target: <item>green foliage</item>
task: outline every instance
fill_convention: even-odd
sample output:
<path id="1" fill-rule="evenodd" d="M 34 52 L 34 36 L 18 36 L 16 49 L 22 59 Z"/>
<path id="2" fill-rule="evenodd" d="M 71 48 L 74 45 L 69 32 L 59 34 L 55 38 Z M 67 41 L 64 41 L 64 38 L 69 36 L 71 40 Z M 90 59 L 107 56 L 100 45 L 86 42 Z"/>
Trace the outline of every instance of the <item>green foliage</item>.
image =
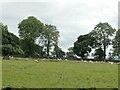
<path id="1" fill-rule="evenodd" d="M 31 16 L 26 19 L 22 20 L 19 24 L 18 29 L 19 27 L 19 35 L 21 38 L 21 46 L 25 53 L 25 56 L 28 57 L 30 56 L 31 57 L 37 56 L 36 55 L 41 57 L 44 56 L 45 56 L 45 52 L 43 51 L 46 51 L 48 58 L 49 56 L 51 47 L 58 44 L 58 39 L 59 33 L 56 28 L 56 26 L 50 25 L 45 24 L 45 25 L 39 21 L 39 20 L 32 16 Z M 37 46 L 36 41 L 38 38 L 40 43 Z M 43 45 L 40 45 L 41 44 Z M 41 51 L 38 51 L 39 50 Z"/>
<path id="2" fill-rule="evenodd" d="M 65 53 L 60 47 L 56 46 L 55 48 L 54 46 L 53 52 L 54 53 L 52 53 L 54 57 L 59 58 L 64 58 L 65 54 Z"/>
<path id="3" fill-rule="evenodd" d="M 0 24 L 2 27 L 2 52 L 3 56 L 15 55 L 19 55 L 24 53 L 20 46 L 20 41 L 18 37 L 12 33 L 8 32 L 8 29 L 6 25 Z"/>
<path id="4" fill-rule="evenodd" d="M 58 44 L 59 31 L 58 33 L 56 26 L 52 25 L 45 24 L 45 29 L 43 33 L 43 37 L 44 45 L 45 48 L 47 53 L 47 58 L 49 58 L 50 51 L 51 47 Z"/>
<path id="5" fill-rule="evenodd" d="M 75 47 L 70 47 L 69 49 L 68 47 L 68 52 L 66 54 L 68 59 L 74 59 L 75 58 L 75 54 L 73 50 L 74 48 Z"/>
<path id="6" fill-rule="evenodd" d="M 112 28 L 112 26 L 107 23 L 101 23 L 101 22 L 95 26 L 94 31 L 93 29 L 91 33 L 90 33 L 96 40 L 98 44 L 97 46 L 103 48 L 104 54 L 104 60 L 106 56 L 106 50 L 109 45 L 110 45 L 112 40 L 111 41 L 111 36 L 113 36 L 115 31 L 116 30 Z"/>
<path id="7" fill-rule="evenodd" d="M 114 48 L 113 52 L 113 56 L 115 56 L 115 55 L 119 57 L 120 57 L 120 29 L 118 29 L 118 32 L 117 30 L 116 35 L 113 41 L 113 48 Z"/>
<path id="8" fill-rule="evenodd" d="M 41 49 L 40 48 L 36 48 L 36 44 L 35 41 L 39 36 L 40 38 L 42 31 L 43 33 L 44 27 L 43 22 L 42 24 L 39 20 L 32 16 L 31 16 L 29 17 L 28 18 L 21 21 L 18 26 L 19 30 L 19 35 L 21 38 L 21 46 L 24 52 L 25 52 L 25 56 L 28 57 L 33 57 L 36 52 L 37 49 Z"/>
<path id="9" fill-rule="evenodd" d="M 42 23 L 36 18 L 32 16 L 29 16 L 28 18 L 21 21 L 18 26 L 19 30 L 19 35 L 22 39 L 29 38 L 34 40 L 38 37 L 40 36 L 41 32 L 42 32 L 44 27 L 43 23 Z"/>
<path id="10" fill-rule="evenodd" d="M 36 52 L 35 52 L 33 57 L 37 57 L 42 58 L 46 57 L 46 54 L 44 50 L 43 51 L 43 47 L 36 44 L 35 48 Z"/>
<path id="11" fill-rule="evenodd" d="M 102 49 L 103 48 L 100 48 L 96 49 L 94 54 L 95 58 L 95 59 L 102 60 L 104 57 L 104 53 Z"/>
<path id="12" fill-rule="evenodd" d="M 2 48 L 2 52 L 3 56 L 12 55 L 12 54 L 14 50 L 11 44 L 5 44 L 7 45 L 3 45 Z"/>
<path id="13" fill-rule="evenodd" d="M 36 48 L 35 49 L 36 43 L 35 45 L 34 40 L 32 40 L 29 38 L 24 38 L 26 39 L 22 39 L 21 42 L 21 47 L 22 49 L 25 53 L 25 57 L 30 57 L 34 56 L 34 55 Z"/>
<path id="14" fill-rule="evenodd" d="M 92 47 L 94 47 L 94 44 L 92 44 L 96 42 L 95 38 L 90 35 L 91 34 L 87 34 L 85 35 L 80 35 L 77 40 L 74 44 L 74 46 L 73 50 L 76 55 L 81 57 L 82 58 L 86 58 L 91 51 Z"/>

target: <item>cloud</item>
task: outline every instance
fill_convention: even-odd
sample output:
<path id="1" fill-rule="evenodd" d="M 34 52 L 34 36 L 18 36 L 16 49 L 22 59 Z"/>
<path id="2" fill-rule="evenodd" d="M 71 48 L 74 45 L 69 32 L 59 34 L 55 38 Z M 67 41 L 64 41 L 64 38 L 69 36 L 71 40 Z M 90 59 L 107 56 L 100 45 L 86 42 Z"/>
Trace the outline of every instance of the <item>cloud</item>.
<path id="1" fill-rule="evenodd" d="M 76 41 L 78 36 L 84 34 L 89 33 L 92 29 L 93 31 L 94 26 L 100 22 L 107 22 L 115 28 L 117 28 L 118 25 L 117 20 L 118 14 L 117 10 L 118 6 L 118 1 L 112 0 L 91 0 L 93 1 L 85 0 L 43 0 L 38 1 L 38 0 L 35 1 L 31 0 L 27 2 L 27 1 L 17 0 L 19 1 L 15 2 L 13 1 L 15 0 L 10 0 L 14 2 L 8 2 L 8 0 L 5 0 L 3 4 L 2 5 L 2 21 L 9 26 L 9 30 L 17 35 L 18 35 L 18 23 L 29 16 L 32 15 L 38 18 L 41 22 L 49 24 L 52 24 L 56 26 L 60 32 L 60 36 L 59 45 L 66 51 L 71 45 L 72 47 L 75 41 Z"/>

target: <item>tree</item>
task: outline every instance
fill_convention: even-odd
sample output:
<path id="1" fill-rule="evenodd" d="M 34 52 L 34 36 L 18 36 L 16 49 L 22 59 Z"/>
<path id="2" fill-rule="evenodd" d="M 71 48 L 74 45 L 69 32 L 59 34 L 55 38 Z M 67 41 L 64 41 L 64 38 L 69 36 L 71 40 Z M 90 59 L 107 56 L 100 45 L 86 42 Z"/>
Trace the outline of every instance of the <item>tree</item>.
<path id="1" fill-rule="evenodd" d="M 18 37 L 12 33 L 8 32 L 8 30 L 7 25 L 5 25 L 1 23 L 0 22 L 0 27 L 3 27 L 1 28 L 2 30 L 2 52 L 3 56 L 15 55 L 19 55 L 24 54 L 24 53 L 20 46 L 20 41 Z"/>
<path id="2" fill-rule="evenodd" d="M 45 29 L 43 33 L 43 36 L 44 40 L 43 38 L 44 42 L 44 46 L 46 50 L 47 54 L 47 58 L 49 58 L 50 52 L 51 47 L 53 46 L 57 47 L 58 46 L 57 43 L 58 45 L 58 40 L 59 32 L 57 30 L 56 26 L 45 24 Z"/>
<path id="3" fill-rule="evenodd" d="M 93 32 L 89 33 L 95 38 L 96 38 L 97 44 L 98 42 L 98 47 L 99 47 L 103 48 L 104 56 L 104 60 L 106 56 L 106 51 L 107 47 L 111 44 L 111 36 L 113 36 L 115 31 L 116 30 L 112 28 L 112 26 L 107 23 L 101 23 L 101 22 L 95 26 L 94 30 L 91 31 Z"/>
<path id="4" fill-rule="evenodd" d="M 95 38 L 93 37 L 89 34 L 84 34 L 86 35 L 80 35 L 77 40 L 74 44 L 74 46 L 73 50 L 76 55 L 81 57 L 82 59 L 86 58 L 91 51 L 92 47 L 95 47 L 95 44 L 92 44 L 96 42 Z"/>
<path id="5" fill-rule="evenodd" d="M 118 32 L 117 30 L 116 35 L 113 41 L 113 50 L 114 48 L 113 52 L 113 56 L 118 56 L 120 59 L 120 29 L 118 29 Z"/>
<path id="6" fill-rule="evenodd" d="M 2 56 L 2 35 L 1 32 L 2 34 L 2 29 L 4 26 L 0 21 L 0 56 Z"/>
<path id="7" fill-rule="evenodd" d="M 29 38 L 34 40 L 38 37 L 40 36 L 41 32 L 42 32 L 44 27 L 43 23 L 33 16 L 29 16 L 28 18 L 21 21 L 18 25 L 19 31 L 19 35 L 22 39 Z"/>
<path id="8" fill-rule="evenodd" d="M 70 47 L 69 49 L 68 47 L 68 52 L 66 54 L 68 59 L 74 59 L 75 58 L 75 54 L 73 50 L 74 48 L 75 47 Z"/>
<path id="9" fill-rule="evenodd" d="M 56 30 L 54 33 L 54 49 L 56 57 L 56 58 L 60 58 L 61 57 L 62 58 L 65 54 L 64 50 L 63 52 L 62 49 L 58 47 L 58 43 L 59 31 Z"/>
<path id="10" fill-rule="evenodd" d="M 60 47 L 56 46 L 55 48 L 54 46 L 53 52 L 54 53 L 52 53 L 54 57 L 59 58 L 64 58 L 65 54 L 65 53 Z"/>
<path id="11" fill-rule="evenodd" d="M 23 39 L 21 39 L 21 47 L 24 52 L 25 52 L 24 56 L 27 57 L 33 57 L 37 49 L 36 50 L 36 45 L 33 39 L 27 38 Z"/>
<path id="12" fill-rule="evenodd" d="M 19 30 L 19 35 L 21 39 L 22 43 L 22 47 L 27 57 L 29 56 L 33 56 L 36 50 L 35 48 L 36 44 L 35 42 L 38 37 L 40 37 L 42 32 L 43 32 L 44 28 L 44 27 L 43 23 L 36 18 L 32 16 L 28 17 L 28 18 L 21 21 L 18 26 Z"/>
<path id="13" fill-rule="evenodd" d="M 37 57 L 41 58 L 46 57 L 46 54 L 44 50 L 43 51 L 43 47 L 36 44 L 35 49 L 36 47 L 36 52 L 35 52 L 33 57 Z"/>
<path id="14" fill-rule="evenodd" d="M 96 49 L 94 55 L 96 60 L 97 59 L 102 60 L 104 57 L 104 53 L 102 49 L 103 48 L 100 48 Z"/>

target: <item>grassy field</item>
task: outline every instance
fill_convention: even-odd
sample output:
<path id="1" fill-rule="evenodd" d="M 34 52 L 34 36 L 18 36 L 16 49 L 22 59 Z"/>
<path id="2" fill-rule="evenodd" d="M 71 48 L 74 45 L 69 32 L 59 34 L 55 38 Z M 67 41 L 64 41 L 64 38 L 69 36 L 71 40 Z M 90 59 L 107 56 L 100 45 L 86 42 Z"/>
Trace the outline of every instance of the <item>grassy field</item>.
<path id="1" fill-rule="evenodd" d="M 2 65 L 2 73 L 3 77 L 2 86 L 4 87 L 9 86 L 13 87 L 32 88 L 72 88 L 88 88 L 92 87 L 99 88 L 114 88 L 118 87 L 118 66 L 117 64 L 101 63 L 90 63 L 86 62 L 68 61 L 58 61 L 58 62 L 47 60 L 49 61 L 40 61 L 37 63 L 32 60 L 30 60 L 26 61 L 22 59 L 23 60 L 3 60 Z"/>

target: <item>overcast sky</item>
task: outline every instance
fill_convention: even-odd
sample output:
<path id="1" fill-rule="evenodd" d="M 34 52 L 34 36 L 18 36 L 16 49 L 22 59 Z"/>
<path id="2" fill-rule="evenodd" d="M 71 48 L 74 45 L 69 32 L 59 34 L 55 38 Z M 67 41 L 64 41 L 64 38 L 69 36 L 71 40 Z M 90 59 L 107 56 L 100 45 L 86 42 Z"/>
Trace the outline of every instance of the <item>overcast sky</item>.
<path id="1" fill-rule="evenodd" d="M 81 35 L 89 33 L 91 31 L 92 31 L 96 24 L 97 24 L 100 22 L 108 22 L 112 27 L 117 29 L 118 25 L 118 0 L 38 0 L 29 0 L 29 2 L 24 0 L 25 1 L 19 0 L 1 0 L 0 3 L 0 12 L 1 16 L 0 19 L 4 24 L 8 25 L 9 31 L 13 33 L 18 36 L 18 23 L 29 16 L 34 16 L 42 22 L 48 24 L 52 24 L 56 26 L 60 33 L 59 44 L 59 45 L 62 49 L 66 51 L 69 47 L 73 46 L 74 42 L 76 41 L 78 36 Z"/>

